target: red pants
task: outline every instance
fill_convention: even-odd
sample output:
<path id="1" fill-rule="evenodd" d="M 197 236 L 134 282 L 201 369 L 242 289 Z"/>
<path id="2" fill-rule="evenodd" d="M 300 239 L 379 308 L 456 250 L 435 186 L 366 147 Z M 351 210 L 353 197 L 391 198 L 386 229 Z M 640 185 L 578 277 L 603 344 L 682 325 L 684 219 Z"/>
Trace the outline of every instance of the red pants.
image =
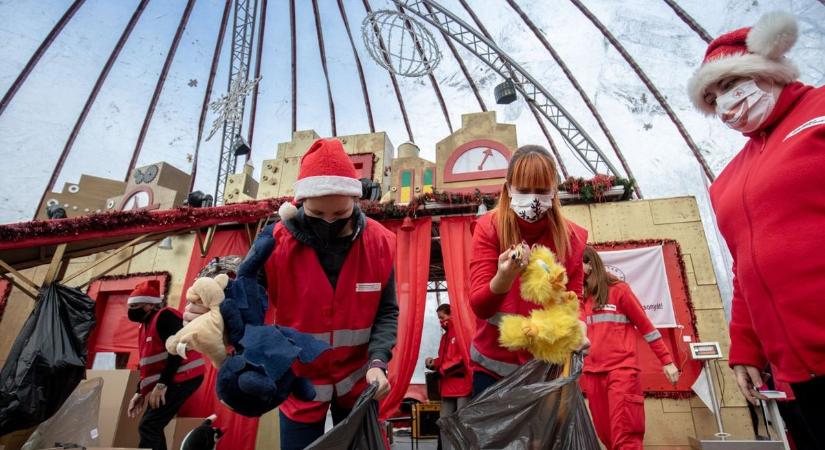
<path id="1" fill-rule="evenodd" d="M 632 369 L 617 369 L 609 372 L 593 373 L 583 373 L 581 379 L 581 386 L 588 400 L 593 421 L 598 436 L 609 450 L 643 449 L 643 442 L 645 427 L 644 398 L 642 392 L 638 370 Z"/>

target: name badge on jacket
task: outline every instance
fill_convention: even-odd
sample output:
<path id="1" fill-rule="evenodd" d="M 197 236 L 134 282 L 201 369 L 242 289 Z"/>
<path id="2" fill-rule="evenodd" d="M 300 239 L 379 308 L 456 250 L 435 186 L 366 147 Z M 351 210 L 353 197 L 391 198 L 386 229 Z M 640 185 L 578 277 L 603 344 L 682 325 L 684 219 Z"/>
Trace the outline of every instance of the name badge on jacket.
<path id="1" fill-rule="evenodd" d="M 356 283 L 356 292 L 381 292 L 381 283 Z"/>
<path id="2" fill-rule="evenodd" d="M 593 309 L 593 311 L 617 311 L 617 306 L 613 304 L 605 304 L 605 305 Z"/>

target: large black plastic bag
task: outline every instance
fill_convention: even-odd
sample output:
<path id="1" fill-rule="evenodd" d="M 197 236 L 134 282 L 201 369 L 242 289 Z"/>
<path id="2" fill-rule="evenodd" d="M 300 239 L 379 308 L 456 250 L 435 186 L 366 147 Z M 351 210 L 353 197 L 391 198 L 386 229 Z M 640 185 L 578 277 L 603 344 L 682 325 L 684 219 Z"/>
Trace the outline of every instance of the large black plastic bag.
<path id="1" fill-rule="evenodd" d="M 0 374 L 0 436 L 36 425 L 51 417 L 63 404 L 85 375 L 88 337 L 95 324 L 95 303 L 87 295 L 76 289 L 53 283 L 42 288 L 34 310 L 25 323 L 10 352 L 7 360 Z"/>
<path id="2" fill-rule="evenodd" d="M 306 450 L 386 450 L 385 440 L 379 424 L 378 403 L 373 397 L 377 389 L 377 385 L 370 385 L 360 396 L 350 414 L 342 421 L 332 429 L 307 447 Z"/>
<path id="3" fill-rule="evenodd" d="M 577 381 L 582 369 L 582 356 L 574 355 L 569 377 L 559 377 L 562 368 L 535 360 L 529 362 L 479 395 L 456 413 L 438 422 L 455 448 L 462 450 L 493 449 L 521 450 L 544 449 L 563 450 L 596 450 L 600 448 Z"/>

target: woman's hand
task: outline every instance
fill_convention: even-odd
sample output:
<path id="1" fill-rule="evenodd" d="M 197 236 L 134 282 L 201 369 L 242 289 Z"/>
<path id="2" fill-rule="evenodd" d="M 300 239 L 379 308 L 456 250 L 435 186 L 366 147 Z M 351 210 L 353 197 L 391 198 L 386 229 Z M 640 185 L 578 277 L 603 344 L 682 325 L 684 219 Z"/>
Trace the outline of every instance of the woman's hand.
<path id="1" fill-rule="evenodd" d="M 498 261 L 498 269 L 496 274 L 490 282 L 490 290 L 495 294 L 502 294 L 507 293 L 515 280 L 525 269 L 530 257 L 530 248 L 525 244 L 514 246 L 500 254 Z"/>
<path id="2" fill-rule="evenodd" d="M 758 392 L 758 389 L 762 387 L 763 381 L 759 369 L 753 366 L 739 365 L 734 365 L 733 369 L 738 387 L 740 391 L 747 401 L 757 406 L 759 399 L 765 399 L 765 397 Z"/>
<path id="3" fill-rule="evenodd" d="M 165 398 L 165 394 L 167 389 L 165 385 L 163 387 L 159 382 L 149 394 L 148 399 L 149 407 L 153 409 L 157 409 L 161 406 L 165 405 L 166 401 Z"/>
<path id="4" fill-rule="evenodd" d="M 376 384 L 378 388 L 374 396 L 374 399 L 379 401 L 385 398 L 390 392 L 390 384 L 383 369 L 374 367 L 368 370 L 366 376 L 366 380 L 368 384 Z"/>
<path id="5" fill-rule="evenodd" d="M 187 303 L 185 310 L 183 314 L 183 326 L 185 326 L 190 322 L 194 320 L 201 315 L 205 313 L 210 311 L 209 308 L 199 304 Z"/>
<path id="6" fill-rule="evenodd" d="M 137 393 L 132 397 L 129 403 L 128 407 L 127 414 L 129 418 L 135 418 L 142 413 L 144 406 L 144 398 L 141 394 Z"/>
<path id="7" fill-rule="evenodd" d="M 678 382 L 680 375 L 678 368 L 672 363 L 663 366 L 663 370 L 666 377 L 671 384 L 675 386 Z"/>

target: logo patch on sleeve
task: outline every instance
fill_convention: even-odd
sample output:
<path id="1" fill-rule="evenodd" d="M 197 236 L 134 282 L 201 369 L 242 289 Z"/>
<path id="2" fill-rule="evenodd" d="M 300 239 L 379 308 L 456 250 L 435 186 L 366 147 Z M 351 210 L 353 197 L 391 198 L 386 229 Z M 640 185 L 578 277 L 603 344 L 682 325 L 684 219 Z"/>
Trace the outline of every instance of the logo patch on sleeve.
<path id="1" fill-rule="evenodd" d="M 790 132 L 786 136 L 783 140 L 783 142 L 796 135 L 808 128 L 821 125 L 825 125 L 825 116 L 821 116 L 812 119 L 806 122 Z"/>

